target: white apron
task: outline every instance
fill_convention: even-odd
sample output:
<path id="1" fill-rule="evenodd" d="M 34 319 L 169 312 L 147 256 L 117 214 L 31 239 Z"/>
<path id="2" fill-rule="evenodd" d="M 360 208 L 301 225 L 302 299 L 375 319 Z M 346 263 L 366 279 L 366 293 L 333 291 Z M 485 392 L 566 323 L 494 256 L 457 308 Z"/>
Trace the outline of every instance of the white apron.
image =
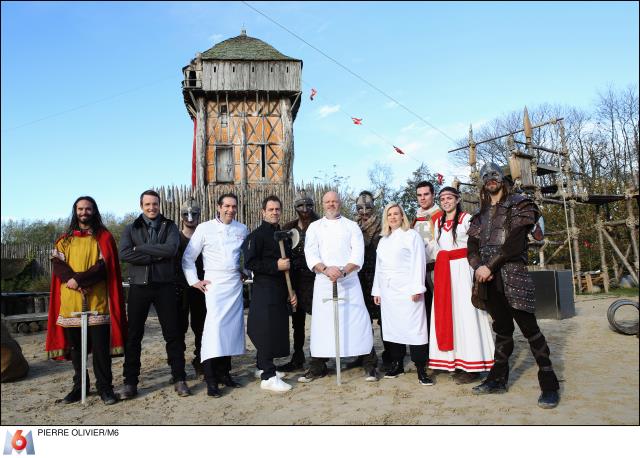
<path id="1" fill-rule="evenodd" d="M 345 357 L 369 354 L 373 344 L 373 338 L 370 320 L 364 301 L 357 272 L 353 272 L 345 278 L 338 280 L 338 297 L 346 299 L 338 302 L 339 317 L 340 356 Z M 328 277 L 323 274 L 317 274 L 314 284 L 310 347 L 312 357 L 335 357 L 334 309 L 332 301 L 323 301 L 323 299 L 331 299 L 333 295 L 332 283 Z"/>
<path id="2" fill-rule="evenodd" d="M 216 357 L 245 354 L 245 340 L 243 306 L 242 287 L 240 272 L 205 271 L 205 279 L 211 281 L 205 294 L 207 311 L 202 338 L 201 361 Z"/>
<path id="3" fill-rule="evenodd" d="M 239 259 L 241 246 L 248 233 L 246 226 L 234 220 L 229 224 L 223 224 L 220 220 L 216 219 L 198 225 L 185 250 L 182 261 L 182 265 L 188 284 L 192 285 L 198 282 L 195 260 L 202 252 L 205 275 L 204 279 L 210 281 L 205 294 L 207 313 L 204 326 L 201 351 L 201 361 L 216 357 L 236 355 L 245 353 L 245 341 L 243 307 L 242 285 L 239 267 Z"/>
<path id="4" fill-rule="evenodd" d="M 323 218 L 312 223 L 307 230 L 305 241 L 305 257 L 310 270 L 319 263 L 329 266 L 341 267 L 351 264 L 362 267 L 364 259 L 364 242 L 361 230 L 356 223 L 343 217 L 333 220 Z M 348 276 L 338 279 L 338 297 L 346 299 L 339 302 L 339 317 L 340 357 L 370 354 L 373 344 L 371 323 L 365 304 L 357 272 L 353 271 Z M 314 285 L 310 346 L 312 357 L 336 357 L 335 341 L 333 301 L 322 301 L 333 297 L 332 283 L 326 275 L 317 273 Z"/>
<path id="5" fill-rule="evenodd" d="M 413 345 L 425 345 L 428 341 L 428 327 L 423 294 L 417 302 L 411 299 L 412 295 L 424 293 L 426 289 L 424 282 L 426 267 L 426 256 L 424 242 L 417 232 L 412 229 L 405 231 L 397 229 L 389 235 L 381 238 L 377 250 L 375 277 L 371 295 L 381 297 L 381 311 L 383 336 L 385 341 Z"/>

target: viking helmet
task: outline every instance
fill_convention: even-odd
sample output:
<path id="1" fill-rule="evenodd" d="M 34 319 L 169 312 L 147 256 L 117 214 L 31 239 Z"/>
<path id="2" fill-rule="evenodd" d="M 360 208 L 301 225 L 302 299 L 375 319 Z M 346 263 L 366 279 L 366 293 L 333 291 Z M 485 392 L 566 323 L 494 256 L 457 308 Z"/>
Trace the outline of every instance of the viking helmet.
<path id="1" fill-rule="evenodd" d="M 359 195 L 356 200 L 356 207 L 358 207 L 362 206 L 366 208 L 373 208 L 374 206 L 374 198 L 372 193 L 368 191 L 362 191 Z"/>
<path id="2" fill-rule="evenodd" d="M 182 217 L 187 219 L 190 223 L 200 216 L 201 212 L 201 208 L 198 202 L 192 197 L 183 203 L 180 209 L 180 213 Z"/>
<path id="3" fill-rule="evenodd" d="M 504 182 L 504 174 L 502 170 L 499 166 L 492 162 L 489 162 L 484 164 L 480 171 L 480 176 L 484 186 L 489 180 L 494 180 L 500 183 Z"/>
<path id="4" fill-rule="evenodd" d="M 298 207 L 300 205 L 305 204 L 309 205 L 314 206 L 314 202 L 313 195 L 309 193 L 307 193 L 307 191 L 303 189 L 303 190 L 298 191 L 295 195 L 294 202 L 294 207 Z"/>

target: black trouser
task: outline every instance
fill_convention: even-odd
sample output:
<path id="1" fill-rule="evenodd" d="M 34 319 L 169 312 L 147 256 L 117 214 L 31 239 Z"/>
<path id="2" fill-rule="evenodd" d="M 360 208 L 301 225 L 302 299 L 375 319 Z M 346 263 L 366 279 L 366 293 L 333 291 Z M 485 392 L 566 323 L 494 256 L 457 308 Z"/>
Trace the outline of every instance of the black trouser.
<path id="1" fill-rule="evenodd" d="M 205 380 L 208 384 L 221 383 L 224 377 L 229 375 L 231 368 L 231 356 L 218 357 L 210 358 L 202 362 L 203 370 L 205 376 Z"/>
<path id="2" fill-rule="evenodd" d="M 415 363 L 416 367 L 425 367 L 428 360 L 428 344 L 422 345 L 409 345 L 410 350 L 411 360 Z M 393 342 L 389 342 L 390 350 L 393 361 L 403 362 L 406 351 L 406 344 L 402 344 Z"/>
<path id="3" fill-rule="evenodd" d="M 276 375 L 276 367 L 273 361 L 273 358 L 267 357 L 264 352 L 261 352 L 258 348 L 256 357 L 257 361 L 256 364 L 258 369 L 263 371 L 261 375 L 261 380 L 267 380 Z"/>
<path id="4" fill-rule="evenodd" d="M 292 321 L 293 334 L 294 346 L 294 357 L 296 353 L 304 355 L 303 350 L 305 339 L 305 330 L 306 312 L 302 307 L 298 306 L 295 312 L 293 312 L 291 317 Z"/>
<path id="5" fill-rule="evenodd" d="M 190 324 L 195 337 L 194 362 L 200 363 L 202 335 L 207 312 L 205 296 L 201 291 L 191 287 L 186 287 L 178 297 L 182 332 L 186 335 Z"/>
<path id="6" fill-rule="evenodd" d="M 166 343 L 166 351 L 174 382 L 186 380 L 184 351 L 185 350 L 184 335 L 181 331 L 179 313 L 175 298 L 175 291 L 173 283 L 160 283 L 146 286 L 134 285 L 130 287 L 127 309 L 128 325 L 128 335 L 125 347 L 125 358 L 123 370 L 124 384 L 138 385 L 141 365 L 140 359 L 141 351 L 141 345 L 144 334 L 144 329 L 151 303 L 154 304 L 161 327 L 163 336 Z"/>
<path id="7" fill-rule="evenodd" d="M 93 369 L 96 379 L 96 388 L 99 393 L 113 389 L 110 350 L 110 324 L 98 325 L 88 326 L 87 339 L 87 344 L 92 350 Z M 65 335 L 71 346 L 71 357 L 74 370 L 73 383 L 74 388 L 81 388 L 82 367 L 81 356 L 81 329 L 77 327 L 64 328 Z"/>
<path id="8" fill-rule="evenodd" d="M 554 391 L 559 389 L 559 383 L 553 370 L 550 358 L 550 351 L 545 338 L 541 332 L 534 314 L 510 307 L 504 294 L 498 291 L 494 280 L 487 285 L 488 298 L 487 303 L 487 309 L 493 320 L 493 329 L 496 334 L 495 354 L 494 356 L 495 362 L 489 373 L 487 380 L 499 381 L 506 384 L 508 380 L 509 368 L 508 360 L 514 349 L 513 333 L 515 329 L 514 319 L 523 335 L 529 342 L 530 348 L 538 366 L 538 378 L 540 386 L 543 391 Z"/>

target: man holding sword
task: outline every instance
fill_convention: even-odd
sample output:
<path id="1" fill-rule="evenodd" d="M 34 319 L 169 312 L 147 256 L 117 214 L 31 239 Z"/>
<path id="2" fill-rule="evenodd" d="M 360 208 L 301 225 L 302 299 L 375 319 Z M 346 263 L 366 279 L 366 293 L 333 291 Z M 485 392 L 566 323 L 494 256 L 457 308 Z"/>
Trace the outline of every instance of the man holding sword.
<path id="1" fill-rule="evenodd" d="M 341 200 L 337 193 L 331 190 L 323 196 L 324 217 L 312 223 L 307 230 L 305 245 L 305 255 L 309 269 L 316 273 L 313 298 L 313 311 L 311 327 L 311 359 L 310 368 L 298 381 L 304 383 L 312 381 L 327 374 L 326 360 L 336 357 L 336 368 L 339 384 L 340 370 L 339 362 L 341 357 L 367 355 L 371 353 L 373 342 L 371 325 L 357 274 L 363 264 L 364 256 L 364 244 L 362 232 L 356 223 L 340 215 Z M 364 368 L 367 381 L 377 381 L 376 368 L 368 365 Z"/>
<path id="2" fill-rule="evenodd" d="M 118 400 L 113 390 L 111 363 L 111 355 L 123 355 L 126 324 L 122 283 L 117 247 L 111 234 L 104 226 L 95 200 L 87 195 L 75 200 L 68 230 L 57 240 L 51 257 L 53 271 L 51 287 L 48 328 L 46 343 L 47 357 L 54 359 L 71 359 L 74 367 L 73 388 L 61 401 L 66 404 L 78 402 L 83 398 L 82 380 L 86 379 L 85 396 L 88 389 L 89 381 L 86 371 L 86 354 L 90 340 L 93 356 L 93 364 L 97 390 L 103 402 L 107 405 L 115 404 Z"/>

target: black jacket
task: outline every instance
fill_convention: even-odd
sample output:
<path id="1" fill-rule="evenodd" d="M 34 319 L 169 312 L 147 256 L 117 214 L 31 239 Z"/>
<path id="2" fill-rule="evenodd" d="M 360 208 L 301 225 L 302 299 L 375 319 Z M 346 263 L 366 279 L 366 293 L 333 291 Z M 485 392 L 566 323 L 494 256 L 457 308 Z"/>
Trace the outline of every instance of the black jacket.
<path id="1" fill-rule="evenodd" d="M 131 285 L 146 285 L 150 283 L 171 283 L 175 281 L 174 258 L 177 252 L 180 240 L 179 231 L 175 223 L 159 214 L 160 224 L 158 232 L 158 242 L 154 244 L 148 243 L 148 230 L 141 214 L 134 222 L 126 226 L 121 237 L 119 249 L 120 259 L 128 264 L 128 280 Z"/>
<path id="2" fill-rule="evenodd" d="M 246 238 L 243 244 L 244 267 L 254 272 L 252 295 L 247 323 L 247 333 L 257 350 L 261 352 L 267 358 L 283 357 L 289 355 L 289 309 L 287 303 L 288 293 L 284 273 L 277 268 L 277 261 L 281 256 L 278 242 L 274 240 L 275 227 L 265 221 Z M 290 257 L 290 244 L 285 243 L 285 253 Z"/>

